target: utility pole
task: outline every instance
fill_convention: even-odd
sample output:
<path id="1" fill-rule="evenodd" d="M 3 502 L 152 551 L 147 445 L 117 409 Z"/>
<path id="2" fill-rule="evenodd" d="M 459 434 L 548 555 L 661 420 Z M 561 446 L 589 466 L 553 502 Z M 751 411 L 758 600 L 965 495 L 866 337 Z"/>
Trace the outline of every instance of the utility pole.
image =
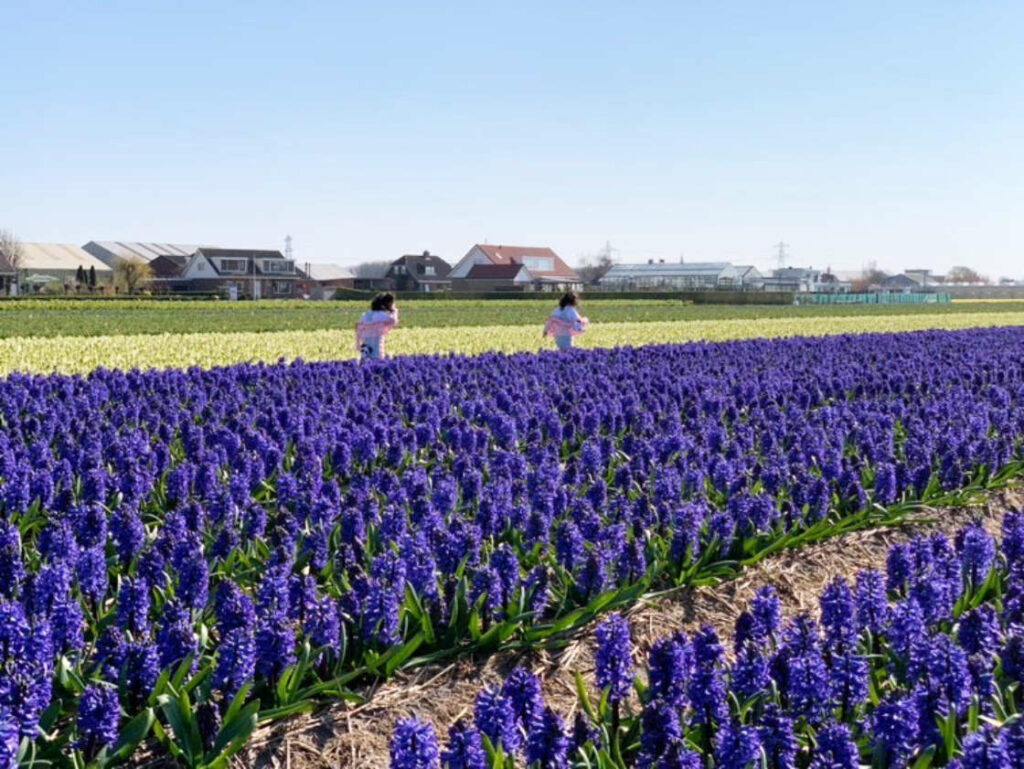
<path id="1" fill-rule="evenodd" d="M 778 269 L 782 269 L 785 267 L 785 263 L 788 258 L 787 250 L 790 245 L 782 241 L 774 245 L 777 250 L 776 257 Z"/>

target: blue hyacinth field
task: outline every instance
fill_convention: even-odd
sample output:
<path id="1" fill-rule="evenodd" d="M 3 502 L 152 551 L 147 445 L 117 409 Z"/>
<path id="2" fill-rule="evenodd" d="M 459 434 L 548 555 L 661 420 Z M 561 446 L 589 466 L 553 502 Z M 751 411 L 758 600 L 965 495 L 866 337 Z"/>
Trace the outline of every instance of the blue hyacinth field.
<path id="1" fill-rule="evenodd" d="M 280 363 L 140 372 L 99 369 L 85 376 L 13 374 L 0 383 L 0 766 L 101 768 L 121 764 L 199 767 L 256 766 L 267 734 L 314 713 L 372 707 L 382 687 L 426 669 L 557 649 L 581 638 L 594 649 L 593 663 L 577 673 L 570 707 L 547 701 L 542 680 L 527 662 L 490 685 L 477 680 L 471 703 L 448 722 L 434 722 L 427 703 L 407 703 L 378 722 L 386 753 L 340 755 L 334 765 L 391 765 L 400 769 L 543 767 L 1024 767 L 1021 684 L 1024 676 L 1024 517 L 1008 513 L 995 533 L 978 523 L 893 546 L 882 568 L 835 578 L 821 594 L 819 611 L 788 616 L 769 583 L 738 617 L 731 643 L 708 627 L 668 635 L 639 648 L 630 612 L 653 596 L 717 586 L 828 541 L 942 514 L 1016 484 L 1024 473 L 1024 327 L 585 349 L 565 353 L 410 356 L 375 362 Z"/>

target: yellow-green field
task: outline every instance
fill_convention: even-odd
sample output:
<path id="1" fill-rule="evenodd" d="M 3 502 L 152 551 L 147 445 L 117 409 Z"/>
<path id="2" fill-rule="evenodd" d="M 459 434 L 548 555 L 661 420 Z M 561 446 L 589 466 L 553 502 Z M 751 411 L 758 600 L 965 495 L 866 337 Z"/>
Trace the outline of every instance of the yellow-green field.
<path id="1" fill-rule="evenodd" d="M 350 359 L 356 356 L 352 330 L 328 330 L 98 336 L 15 337 L 0 340 L 0 374 L 17 371 L 83 373 L 99 367 L 115 368 L 186 367 L 196 365 L 206 367 L 249 361 Z M 1024 311 L 995 313 L 917 314 L 677 321 L 594 323 L 580 341 L 580 347 L 602 347 L 709 340 L 714 341 L 758 337 L 908 331 L 934 328 L 951 329 L 1004 325 L 1024 325 Z M 399 328 L 387 338 L 389 354 L 481 353 L 486 351 L 517 352 L 553 348 L 551 340 L 542 340 L 538 326 L 488 326 Z"/>

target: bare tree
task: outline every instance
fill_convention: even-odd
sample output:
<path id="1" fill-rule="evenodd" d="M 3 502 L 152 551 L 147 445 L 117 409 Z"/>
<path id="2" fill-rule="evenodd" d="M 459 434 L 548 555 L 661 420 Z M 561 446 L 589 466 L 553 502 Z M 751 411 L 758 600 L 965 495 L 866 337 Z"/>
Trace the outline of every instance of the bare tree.
<path id="1" fill-rule="evenodd" d="M 115 262 L 113 270 L 115 287 L 125 291 L 132 296 L 136 291 L 148 283 L 152 276 L 152 271 L 148 263 L 137 257 L 129 257 L 127 258 L 120 258 Z"/>
<path id="2" fill-rule="evenodd" d="M 384 277 L 391 265 L 391 262 L 385 261 L 369 261 L 358 264 L 351 269 L 352 274 L 358 278 L 379 278 Z"/>
<path id="3" fill-rule="evenodd" d="M 888 276 L 885 272 L 879 269 L 876 262 L 872 261 L 862 268 L 861 274 L 851 282 L 851 287 L 854 292 L 864 292 L 879 287 Z"/>
<path id="4" fill-rule="evenodd" d="M 25 257 L 24 249 L 21 242 L 10 230 L 4 229 L 0 229 L 0 253 L 13 270 L 17 272 L 23 268 Z"/>
<path id="5" fill-rule="evenodd" d="M 973 284 L 981 284 L 988 283 L 989 279 L 968 266 L 954 266 L 948 272 L 946 276 L 946 281 L 950 283 Z"/>
<path id="6" fill-rule="evenodd" d="M 584 284 L 596 283 L 613 266 L 612 249 L 610 243 L 606 243 L 605 247 L 596 254 L 585 256 L 579 263 L 576 272 Z"/>

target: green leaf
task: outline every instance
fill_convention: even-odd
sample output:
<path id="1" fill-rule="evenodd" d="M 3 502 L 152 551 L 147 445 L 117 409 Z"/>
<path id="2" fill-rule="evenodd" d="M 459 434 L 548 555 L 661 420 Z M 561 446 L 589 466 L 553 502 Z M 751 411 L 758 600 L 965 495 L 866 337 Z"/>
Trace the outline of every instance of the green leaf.
<path id="1" fill-rule="evenodd" d="M 590 718 L 593 723 L 598 723 L 597 715 L 593 707 L 581 673 L 578 671 L 575 672 L 575 681 L 578 700 L 581 706 Z"/>
<path id="2" fill-rule="evenodd" d="M 919 756 L 912 766 L 912 769 L 929 769 L 936 753 L 936 745 L 931 745 Z"/>
<path id="3" fill-rule="evenodd" d="M 390 677 L 394 671 L 410 658 L 417 648 L 422 644 L 424 636 L 422 632 L 419 632 L 408 641 L 396 650 L 394 654 L 385 661 L 385 676 Z"/>
<path id="4" fill-rule="evenodd" d="M 247 705 L 229 721 L 225 721 L 215 740 L 214 744 L 210 751 L 204 758 L 204 763 L 208 765 L 217 762 L 223 762 L 243 747 L 248 738 L 252 733 L 259 721 L 259 702 L 255 700 Z"/>
<path id="5" fill-rule="evenodd" d="M 120 732 L 116 741 L 109 749 L 105 748 L 97 757 L 97 762 L 100 767 L 106 767 L 129 758 L 136 748 L 148 735 L 154 724 L 155 716 L 152 708 L 146 708 L 128 723 Z"/>

